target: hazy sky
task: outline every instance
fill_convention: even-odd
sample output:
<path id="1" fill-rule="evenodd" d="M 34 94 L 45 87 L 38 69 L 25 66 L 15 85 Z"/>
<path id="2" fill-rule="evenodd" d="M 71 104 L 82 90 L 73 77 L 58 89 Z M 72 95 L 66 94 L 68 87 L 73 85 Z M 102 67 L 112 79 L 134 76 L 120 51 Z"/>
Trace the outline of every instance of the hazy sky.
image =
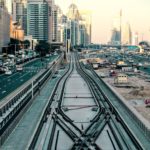
<path id="1" fill-rule="evenodd" d="M 87 9 L 92 11 L 92 42 L 103 43 L 107 42 L 110 38 L 111 29 L 114 16 L 122 9 L 123 18 L 123 22 L 128 22 L 130 23 L 132 32 L 137 32 L 139 33 L 139 37 L 140 41 L 142 38 L 142 34 L 144 40 L 149 40 L 150 42 L 150 0 L 74 0 L 79 9 Z M 69 5 L 72 3 L 72 0 L 55 0 L 56 4 L 60 6 L 64 13 L 66 13 Z"/>

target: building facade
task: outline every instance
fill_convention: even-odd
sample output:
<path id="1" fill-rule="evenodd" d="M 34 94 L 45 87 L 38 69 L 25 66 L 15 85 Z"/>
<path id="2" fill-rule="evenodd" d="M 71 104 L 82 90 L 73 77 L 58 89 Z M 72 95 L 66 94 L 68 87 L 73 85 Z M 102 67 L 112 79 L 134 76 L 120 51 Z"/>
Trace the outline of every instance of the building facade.
<path id="1" fill-rule="evenodd" d="M 27 33 L 28 35 L 32 35 L 33 37 L 33 39 L 48 41 L 49 39 L 49 19 L 48 21 L 49 17 L 49 11 L 48 2 L 41 0 L 29 0 L 27 6 Z"/>
<path id="2" fill-rule="evenodd" d="M 3 1 L 0 1 L 0 53 L 2 52 L 2 48 L 7 46 L 10 41 L 10 16 L 7 9 L 4 4 Z"/>
<path id="3" fill-rule="evenodd" d="M 24 30 L 24 34 L 27 35 L 27 0 L 13 0 L 12 7 L 13 7 L 12 10 L 12 15 L 13 21 L 17 21 L 20 25 L 23 30 Z"/>
<path id="4" fill-rule="evenodd" d="M 122 34 L 122 44 L 129 45 L 133 44 L 132 43 L 132 35 L 130 25 L 131 24 L 128 23 L 124 24 Z"/>
<path id="5" fill-rule="evenodd" d="M 121 21 L 121 17 L 119 12 L 118 15 L 117 13 L 115 17 L 114 15 L 112 28 L 111 35 L 111 44 L 116 45 L 120 45 L 121 43 L 121 35 L 122 37 L 121 32 L 122 32 L 121 29 L 122 26 Z"/>
<path id="6" fill-rule="evenodd" d="M 14 39 L 16 39 L 20 41 L 24 41 L 24 31 L 21 26 L 18 22 L 14 22 L 12 19 L 12 17 L 10 17 L 10 37 Z"/>
<path id="7" fill-rule="evenodd" d="M 70 42 L 72 47 L 77 46 L 88 46 L 91 42 L 91 12 L 89 11 L 79 11 L 76 5 L 75 4 L 71 4 L 69 7 L 67 15 L 68 21 L 68 23 L 70 27 Z"/>
<path id="8" fill-rule="evenodd" d="M 91 44 L 92 34 L 92 15 L 91 11 L 86 10 L 83 10 L 79 11 L 82 19 L 81 23 L 82 21 L 82 25 L 83 23 L 84 25 L 85 30 L 84 28 L 85 32 L 84 34 L 86 35 L 84 35 L 85 37 L 84 43 L 81 43 L 85 46 L 86 46 L 90 44 Z M 82 32 L 83 30 L 83 26 L 81 26 L 82 28 Z"/>
<path id="9" fill-rule="evenodd" d="M 52 40 L 52 31 L 53 33 L 52 29 L 53 23 L 52 25 L 53 19 L 52 14 L 52 10 L 54 6 L 54 0 L 46 0 L 46 1 L 48 4 L 48 42 L 50 43 Z"/>
<path id="10" fill-rule="evenodd" d="M 57 36 L 58 32 L 57 34 L 58 30 L 58 6 L 54 5 L 52 7 L 52 33 L 51 31 L 52 35 L 52 41 L 54 42 L 58 41 L 57 40 L 58 34 Z"/>
<path id="11" fill-rule="evenodd" d="M 134 32 L 132 38 L 132 45 L 139 45 L 139 36 L 138 32 Z"/>
<path id="12" fill-rule="evenodd" d="M 115 45 L 119 45 L 121 43 L 120 40 L 120 31 L 117 30 L 117 28 L 113 28 L 112 30 L 111 39 L 111 44 Z"/>

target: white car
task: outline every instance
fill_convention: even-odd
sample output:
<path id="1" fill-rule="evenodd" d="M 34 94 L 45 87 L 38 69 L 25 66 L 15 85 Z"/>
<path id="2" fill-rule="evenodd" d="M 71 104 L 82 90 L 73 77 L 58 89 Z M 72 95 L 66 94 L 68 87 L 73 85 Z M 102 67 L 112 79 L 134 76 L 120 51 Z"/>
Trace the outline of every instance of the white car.
<path id="1" fill-rule="evenodd" d="M 17 71 L 22 71 L 23 69 L 24 68 L 20 65 L 17 65 L 16 68 Z"/>
<path id="2" fill-rule="evenodd" d="M 11 75 L 12 73 L 12 71 L 11 70 L 7 70 L 6 72 L 5 70 L 5 75 Z"/>

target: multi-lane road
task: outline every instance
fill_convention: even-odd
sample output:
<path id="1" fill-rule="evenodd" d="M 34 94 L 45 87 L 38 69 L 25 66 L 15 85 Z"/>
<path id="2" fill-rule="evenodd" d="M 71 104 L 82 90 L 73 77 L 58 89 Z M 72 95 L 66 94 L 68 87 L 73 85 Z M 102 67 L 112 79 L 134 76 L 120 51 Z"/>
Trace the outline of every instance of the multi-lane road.
<path id="1" fill-rule="evenodd" d="M 45 58 L 44 62 L 43 60 L 42 62 L 41 59 L 32 60 L 31 62 L 26 63 L 23 67 L 23 71 L 18 72 L 14 72 L 12 75 L 8 75 L 2 74 L 0 76 L 0 100 L 1 100 L 9 94 L 15 90 L 26 82 L 39 72 L 41 70 L 45 68 L 47 64 L 45 64 L 52 61 L 58 56 L 50 56 L 49 58 Z"/>

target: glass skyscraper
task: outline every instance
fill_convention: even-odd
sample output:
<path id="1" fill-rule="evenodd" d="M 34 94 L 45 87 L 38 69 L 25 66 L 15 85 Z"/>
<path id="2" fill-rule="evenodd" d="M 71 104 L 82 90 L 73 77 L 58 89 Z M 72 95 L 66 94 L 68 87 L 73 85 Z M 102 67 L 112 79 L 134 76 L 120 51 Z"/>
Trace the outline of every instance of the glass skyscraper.
<path id="1" fill-rule="evenodd" d="M 34 39 L 48 41 L 48 32 L 49 34 L 48 29 L 49 31 L 48 26 L 49 28 L 48 23 L 48 3 L 46 1 L 40 0 L 30 0 L 28 1 L 27 10 L 27 33 L 28 35 L 32 35 Z"/>

